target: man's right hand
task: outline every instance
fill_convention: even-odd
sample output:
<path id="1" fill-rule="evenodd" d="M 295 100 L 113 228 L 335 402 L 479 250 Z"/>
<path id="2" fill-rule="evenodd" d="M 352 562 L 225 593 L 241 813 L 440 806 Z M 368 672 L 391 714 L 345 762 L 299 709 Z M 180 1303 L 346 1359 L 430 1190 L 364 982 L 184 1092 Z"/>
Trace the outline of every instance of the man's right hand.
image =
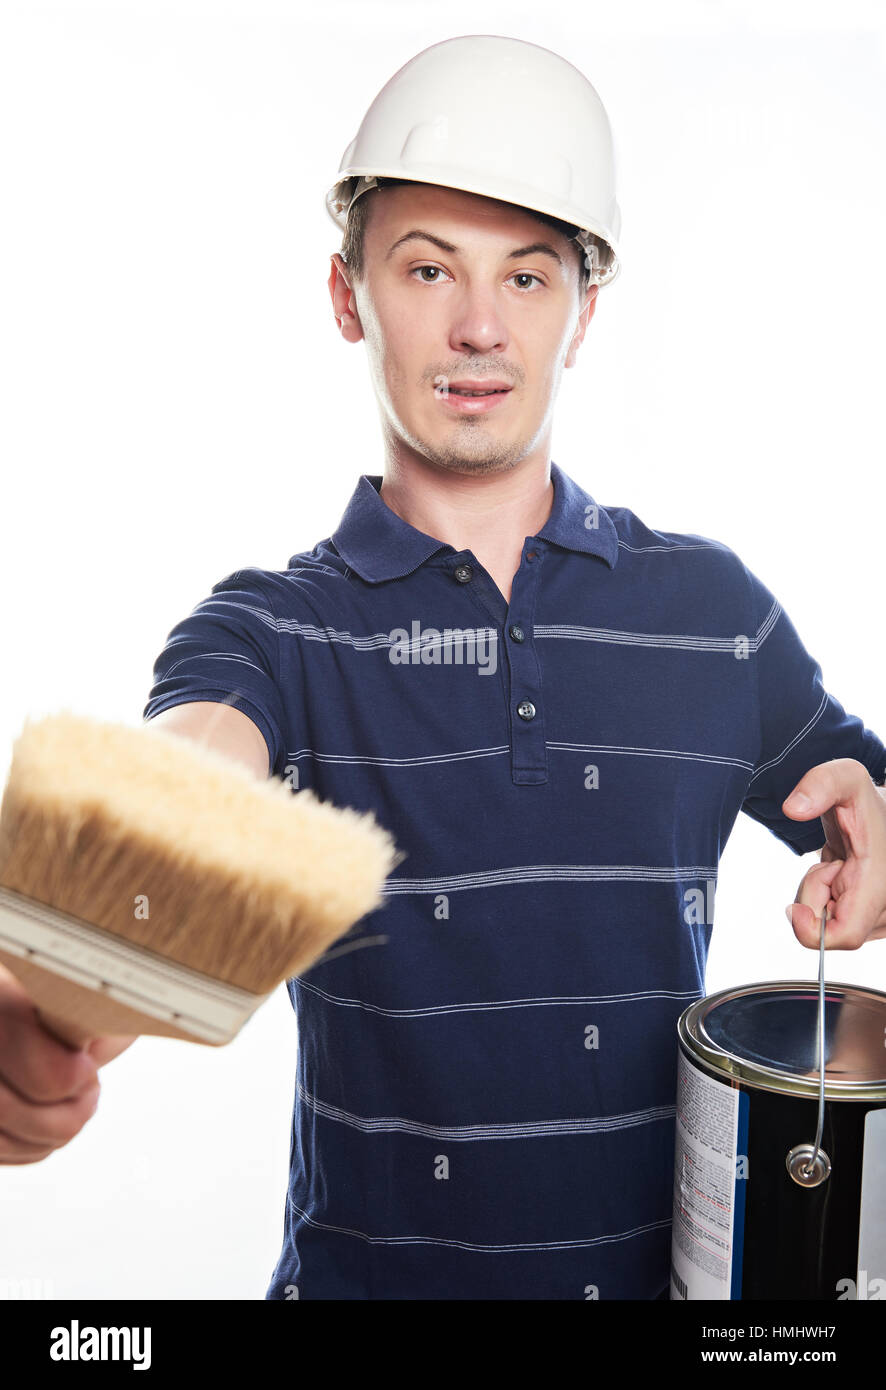
<path id="1" fill-rule="evenodd" d="M 33 1002 L 11 972 L 0 965 L 0 1164 L 24 1164 L 38 1162 L 69 1142 L 81 1130 L 97 1109 L 100 1091 L 98 1068 L 114 1058 L 135 1041 L 134 1037 L 103 1037 L 89 1043 L 84 1049 L 74 1050 L 58 1040 L 42 1026 Z"/>
<path id="2" fill-rule="evenodd" d="M 42 1026 L 33 1002 L 13 975 L 0 964 L 0 1164 L 35 1163 L 70 1141 L 85 1125 L 97 1108 L 100 1089 L 97 1070 L 136 1040 L 132 1036 L 101 1037 L 79 1050 L 70 1049 Z M 260 780 L 269 777 L 269 749 L 261 730 L 246 714 L 222 702 L 196 701 L 175 706 L 143 723 L 153 723 L 178 736 L 190 738 L 243 764 Z"/>

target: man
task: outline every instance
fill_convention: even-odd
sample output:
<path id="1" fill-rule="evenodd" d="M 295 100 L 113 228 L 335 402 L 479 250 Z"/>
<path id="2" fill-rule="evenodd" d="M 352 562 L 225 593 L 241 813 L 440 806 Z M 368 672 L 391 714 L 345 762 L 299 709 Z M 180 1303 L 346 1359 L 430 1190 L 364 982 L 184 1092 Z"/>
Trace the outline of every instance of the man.
<path id="1" fill-rule="evenodd" d="M 871 779 L 884 780 L 886 746 L 821 687 L 820 671 L 772 594 L 729 548 L 711 539 L 654 531 L 629 510 L 601 506 L 549 456 L 553 408 L 563 369 L 574 366 L 600 291 L 617 273 L 617 217 L 599 99 L 582 76 L 557 56 L 516 41 L 485 36 L 452 40 L 421 53 L 376 98 L 327 203 L 347 233 L 328 280 L 335 318 L 345 342 L 364 342 L 382 419 L 385 475 L 362 475 L 337 530 L 280 571 L 238 570 L 169 633 L 144 716 L 212 742 L 262 775 L 278 775 L 335 803 L 373 811 L 407 856 L 388 881 L 385 905 L 288 988 L 300 1027 L 284 1245 L 266 1296 L 275 1299 L 649 1299 L 667 1296 L 676 1077 L 675 1019 L 703 990 L 719 854 L 741 809 L 801 854 L 826 843 L 827 857 L 803 882 L 794 930 L 812 947 L 816 915 L 831 901 L 836 946 L 886 934 L 886 808 Z M 564 136 L 545 162 L 533 162 L 540 131 L 564 125 Z M 480 133 L 471 168 L 457 124 L 463 111 Z M 799 820 L 782 803 L 795 786 L 812 797 Z"/>

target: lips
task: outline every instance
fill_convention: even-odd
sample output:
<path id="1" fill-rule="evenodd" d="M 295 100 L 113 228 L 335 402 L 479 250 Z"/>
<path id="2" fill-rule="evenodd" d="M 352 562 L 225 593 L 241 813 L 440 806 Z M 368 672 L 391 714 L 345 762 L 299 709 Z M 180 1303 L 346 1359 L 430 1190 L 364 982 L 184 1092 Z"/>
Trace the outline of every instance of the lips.
<path id="1" fill-rule="evenodd" d="M 495 380 L 465 381 L 449 382 L 448 393 L 468 397 L 476 397 L 504 393 L 511 389 L 510 384 Z"/>
<path id="2" fill-rule="evenodd" d="M 437 394 L 438 408 L 451 416 L 472 417 L 487 416 L 504 409 L 512 389 L 497 383 L 487 383 L 482 385 L 454 383 L 444 392 Z"/>

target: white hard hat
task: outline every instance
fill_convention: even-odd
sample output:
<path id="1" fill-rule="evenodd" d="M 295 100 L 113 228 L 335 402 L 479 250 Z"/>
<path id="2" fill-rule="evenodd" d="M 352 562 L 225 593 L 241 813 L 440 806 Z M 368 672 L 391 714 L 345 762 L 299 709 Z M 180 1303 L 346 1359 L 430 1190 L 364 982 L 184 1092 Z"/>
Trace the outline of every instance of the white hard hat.
<path id="1" fill-rule="evenodd" d="M 563 220 L 579 229 L 576 238 L 584 248 L 592 284 L 611 284 L 620 269 L 617 244 L 622 222 L 615 195 L 615 154 L 609 120 L 596 90 L 576 67 L 549 50 L 518 39 L 494 35 L 467 35 L 446 40 L 421 51 L 394 74 L 371 103 L 356 135 L 343 154 L 336 183 L 326 196 L 326 210 L 343 231 L 351 203 L 385 177 L 445 186 L 501 200 Z"/>

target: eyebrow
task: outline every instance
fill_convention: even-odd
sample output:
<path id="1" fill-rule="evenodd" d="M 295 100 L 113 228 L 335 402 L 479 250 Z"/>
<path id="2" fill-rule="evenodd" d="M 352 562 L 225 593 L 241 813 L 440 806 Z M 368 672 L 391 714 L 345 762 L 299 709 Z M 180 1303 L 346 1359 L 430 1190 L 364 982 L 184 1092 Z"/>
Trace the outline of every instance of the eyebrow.
<path id="1" fill-rule="evenodd" d="M 448 254 L 461 254 L 460 248 L 429 232 L 419 229 L 414 229 L 407 233 L 396 241 L 390 248 L 385 258 L 387 261 L 399 246 L 412 240 L 427 240 L 434 244 Z M 538 241 L 523 247 L 515 249 L 508 253 L 506 259 L 517 259 L 536 254 L 544 254 L 554 259 L 558 264 L 563 265 L 562 259 L 555 249 L 548 243 L 543 241 Z"/>

